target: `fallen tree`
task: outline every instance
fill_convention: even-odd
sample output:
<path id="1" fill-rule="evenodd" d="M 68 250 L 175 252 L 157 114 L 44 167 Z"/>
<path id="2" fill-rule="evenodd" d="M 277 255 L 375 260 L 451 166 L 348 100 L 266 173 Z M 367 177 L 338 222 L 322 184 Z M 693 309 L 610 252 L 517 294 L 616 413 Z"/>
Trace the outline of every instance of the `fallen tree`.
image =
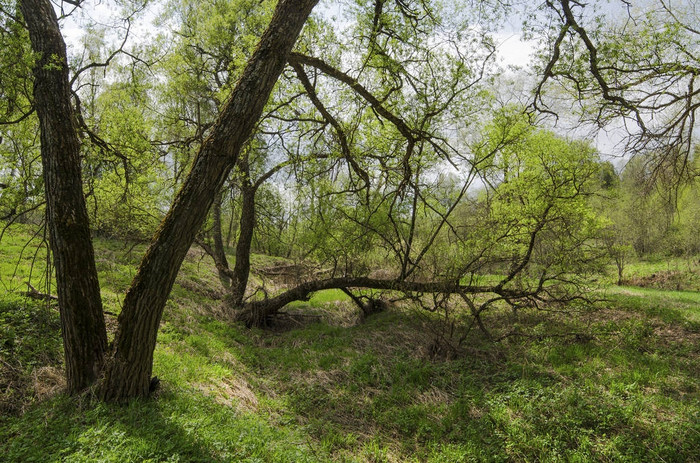
<path id="1" fill-rule="evenodd" d="M 313 242 L 317 247 L 332 246 L 320 256 L 345 256 L 360 262 L 349 272 L 332 262 L 317 260 L 321 267 L 331 265 L 330 276 L 309 273 L 306 278 L 278 294 L 259 300 L 256 290 L 247 299 L 233 305 L 236 319 L 248 326 L 265 327 L 290 302 L 308 300 L 314 292 L 331 289 L 341 289 L 367 314 L 377 307 L 375 298 L 357 296 L 358 290 L 379 290 L 397 293 L 431 312 L 459 306 L 486 335 L 490 336 L 481 318 L 484 311 L 500 303 L 516 308 L 527 306 L 542 307 L 586 299 L 587 275 L 603 254 L 597 240 L 599 225 L 587 202 L 591 181 L 597 173 L 594 152 L 584 144 L 572 143 L 530 126 L 513 110 L 505 110 L 485 132 L 483 142 L 475 148 L 476 156 L 483 161 L 480 170 L 489 186 L 483 197 L 465 198 L 466 185 L 454 185 L 449 199 L 429 196 L 438 190 L 425 178 L 415 177 L 406 186 L 414 194 L 401 197 L 396 191 L 381 196 L 371 192 L 374 203 L 363 204 L 357 199 L 350 208 L 341 202 L 335 203 L 339 214 L 327 214 L 326 223 L 329 243 Z M 389 243 L 383 267 L 392 270 L 387 277 L 373 278 L 362 260 L 368 258 L 370 247 L 348 246 L 360 238 L 368 242 Z M 387 215 L 377 219 L 375 211 L 386 211 Z M 338 234 L 348 238 L 338 243 Z M 363 207 L 370 211 L 363 219 Z M 426 216 L 427 225 L 417 218 Z"/>
<path id="2" fill-rule="evenodd" d="M 249 326 L 263 327 L 286 305 L 295 301 L 306 301 L 317 291 L 332 289 L 340 289 L 352 294 L 349 289 L 367 289 L 393 291 L 405 294 L 418 294 L 467 295 L 491 293 L 497 295 L 499 299 L 512 301 L 538 297 L 544 288 L 540 287 L 532 291 L 521 291 L 505 288 L 500 284 L 492 286 L 472 285 L 464 285 L 457 282 L 424 282 L 400 280 L 375 279 L 367 277 L 339 277 L 305 282 L 278 295 L 270 298 L 245 303 L 237 314 L 237 319 Z M 357 296 L 352 295 L 353 301 L 358 303 Z M 370 309 L 363 309 L 363 313 Z M 476 310 L 475 315 L 480 315 Z"/>

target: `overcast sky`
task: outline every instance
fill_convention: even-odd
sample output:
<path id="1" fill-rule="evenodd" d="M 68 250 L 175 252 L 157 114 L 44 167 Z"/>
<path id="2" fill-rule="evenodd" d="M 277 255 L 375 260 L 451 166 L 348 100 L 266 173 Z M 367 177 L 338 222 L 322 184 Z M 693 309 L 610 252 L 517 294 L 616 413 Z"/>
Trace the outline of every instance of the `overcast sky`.
<path id="1" fill-rule="evenodd" d="M 83 47 L 81 41 L 85 39 L 86 30 L 85 23 L 93 22 L 113 27 L 125 25 L 120 18 L 120 8 L 111 0 L 86 0 L 81 8 L 70 17 L 62 21 L 62 29 L 72 55 L 79 54 Z M 523 41 L 520 31 L 520 18 L 516 13 L 494 36 L 498 49 L 498 61 L 503 67 L 516 66 L 527 70 L 533 57 L 535 46 L 534 41 Z M 132 27 L 130 35 L 130 43 L 136 43 L 147 39 L 149 35 L 153 35 L 157 30 L 153 23 L 163 2 L 154 1 L 149 4 L 148 10 Z M 604 155 L 610 155 L 618 151 L 618 143 L 621 136 L 614 133 L 601 132 L 594 141 Z M 342 24 L 342 6 L 337 2 L 326 3 L 322 2 L 315 11 L 329 18 L 335 16 L 338 24 Z M 527 91 L 528 82 L 525 74 L 517 74 L 509 70 L 504 77 L 504 81 L 510 77 L 515 81 L 520 80 L 521 91 Z M 614 2 L 618 6 L 614 11 L 611 6 L 606 7 L 612 18 L 625 12 L 619 8 L 620 3 Z M 117 32 L 121 37 L 115 37 L 115 41 L 123 38 L 123 29 Z M 645 4 L 648 0 L 639 0 L 638 5 Z M 575 134 L 587 138 L 584 133 Z M 681 0 L 686 3 L 692 0 Z M 63 4 L 67 8 L 71 5 Z"/>

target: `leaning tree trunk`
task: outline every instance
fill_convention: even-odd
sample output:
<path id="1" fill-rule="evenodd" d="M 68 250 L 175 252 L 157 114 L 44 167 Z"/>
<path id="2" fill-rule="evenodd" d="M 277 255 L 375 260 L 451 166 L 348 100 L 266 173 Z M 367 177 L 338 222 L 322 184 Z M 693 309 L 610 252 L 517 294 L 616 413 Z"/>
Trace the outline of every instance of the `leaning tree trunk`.
<path id="1" fill-rule="evenodd" d="M 80 159 L 80 147 L 75 124 L 76 119 L 72 105 L 65 45 L 53 7 L 48 0 L 21 0 L 20 7 L 28 29 L 33 50 L 39 57 L 34 69 L 34 104 L 40 123 L 41 152 L 47 209 L 46 217 L 54 260 L 64 348 L 68 391 L 75 394 L 93 383 L 100 373 L 107 347 L 107 337 L 86 207 L 82 187 Z"/>
<path id="2" fill-rule="evenodd" d="M 280 0 L 268 27 L 216 122 L 209 137 L 205 140 L 197 155 L 191 170 L 146 254 L 131 286 L 126 295 L 115 338 L 113 352 L 106 365 L 104 378 L 100 386 L 100 396 L 106 400 L 119 400 L 148 394 L 157 331 L 166 301 L 182 262 L 204 220 L 213 201 L 238 157 L 243 144 L 250 135 L 279 76 L 306 20 L 317 0 Z"/>

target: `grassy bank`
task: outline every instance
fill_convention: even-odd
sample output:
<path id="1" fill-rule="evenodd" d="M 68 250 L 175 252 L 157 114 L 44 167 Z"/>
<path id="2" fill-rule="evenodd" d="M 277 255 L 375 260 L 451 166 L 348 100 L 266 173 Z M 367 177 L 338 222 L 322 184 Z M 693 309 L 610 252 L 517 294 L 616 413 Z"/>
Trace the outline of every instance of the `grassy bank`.
<path id="1" fill-rule="evenodd" d="M 0 453 L 2 461 L 252 461 L 355 461 L 359 462 L 400 461 L 700 461 L 700 295 L 691 291 L 663 291 L 633 287 L 610 288 L 600 306 L 560 315 L 524 312 L 515 320 L 529 336 L 511 337 L 493 345 L 476 332 L 470 334 L 460 355 L 454 358 L 435 357 L 433 347 L 437 319 L 400 304 L 359 324 L 355 308 L 338 293 L 326 292 L 289 310 L 311 316 L 291 317 L 282 329 L 268 331 L 250 330 L 220 320 L 221 293 L 212 264 L 193 250 L 179 277 L 160 330 L 154 368 L 162 383 L 154 399 L 137 401 L 124 406 L 97 403 L 88 396 L 66 397 L 60 393 L 60 340 L 56 309 L 8 291 L 0 305 L 2 371 L 6 405 L 0 423 Z M 112 242 L 98 242 L 99 268 L 108 311 L 115 313 L 142 249 Z M 514 321 L 511 315 L 495 312 L 484 320 L 496 329 Z M 12 278 L 4 265 L 2 281 Z M 2 252 L 16 253 L 4 243 Z M 4 379 L 12 373 L 14 386 Z"/>

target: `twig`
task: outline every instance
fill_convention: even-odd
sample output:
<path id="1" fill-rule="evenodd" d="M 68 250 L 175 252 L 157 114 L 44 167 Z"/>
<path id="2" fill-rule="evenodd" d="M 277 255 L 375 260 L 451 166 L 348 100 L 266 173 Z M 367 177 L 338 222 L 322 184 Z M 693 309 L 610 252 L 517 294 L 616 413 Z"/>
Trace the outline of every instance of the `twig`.
<path id="1" fill-rule="evenodd" d="M 34 299 L 45 300 L 53 300 L 58 301 L 58 297 L 47 293 L 43 293 L 39 291 L 31 285 L 28 281 L 26 284 L 29 290 L 21 294 Z"/>

